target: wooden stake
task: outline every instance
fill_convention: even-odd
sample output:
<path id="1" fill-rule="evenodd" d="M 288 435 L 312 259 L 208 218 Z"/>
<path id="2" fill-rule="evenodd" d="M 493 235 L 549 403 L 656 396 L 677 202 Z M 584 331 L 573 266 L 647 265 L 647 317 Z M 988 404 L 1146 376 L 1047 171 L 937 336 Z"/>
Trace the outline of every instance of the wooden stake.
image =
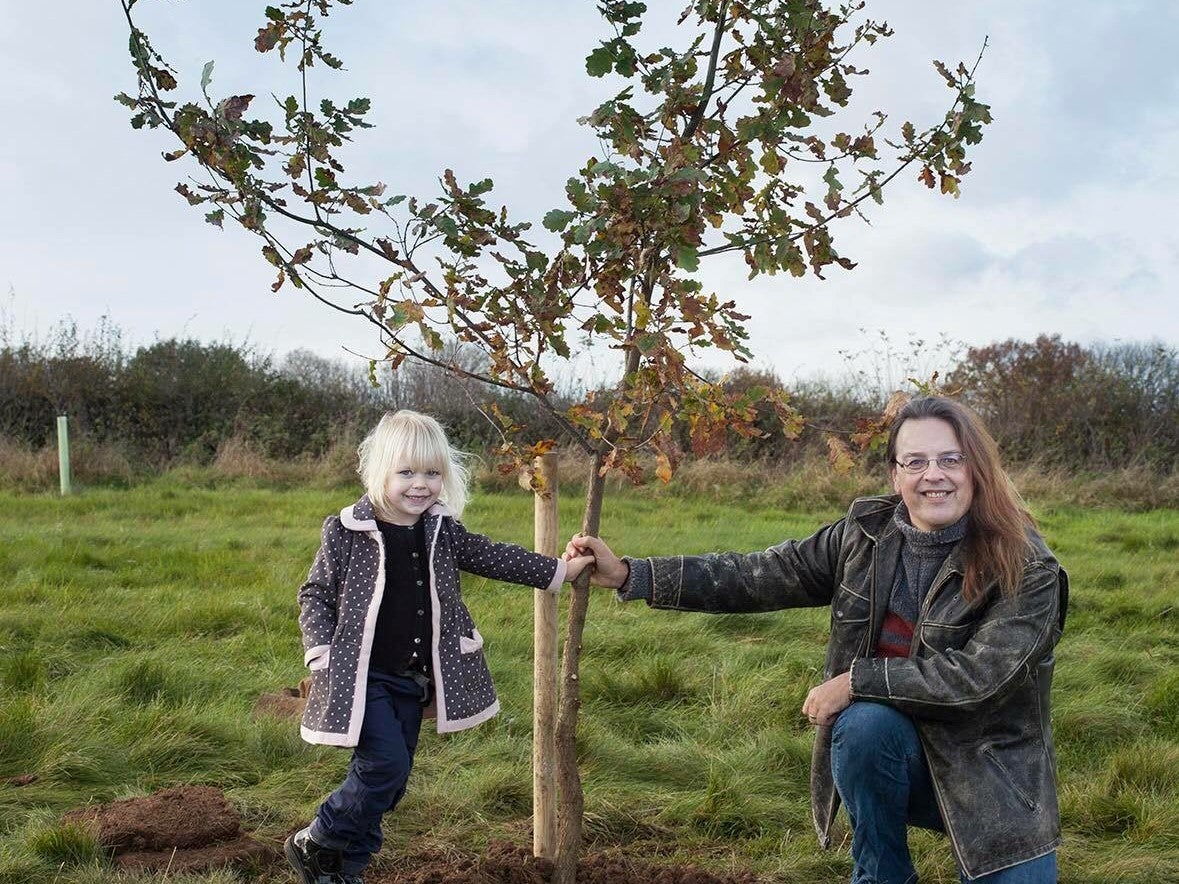
<path id="1" fill-rule="evenodd" d="M 533 850 L 536 857 L 555 858 L 557 837 L 557 779 L 555 737 L 557 703 L 558 595 L 537 589 L 534 598 L 534 710 L 533 733 Z M 559 539 L 557 455 L 550 453 L 536 459 L 534 468 L 544 487 L 534 497 L 534 549 L 546 555 L 557 555 Z"/>

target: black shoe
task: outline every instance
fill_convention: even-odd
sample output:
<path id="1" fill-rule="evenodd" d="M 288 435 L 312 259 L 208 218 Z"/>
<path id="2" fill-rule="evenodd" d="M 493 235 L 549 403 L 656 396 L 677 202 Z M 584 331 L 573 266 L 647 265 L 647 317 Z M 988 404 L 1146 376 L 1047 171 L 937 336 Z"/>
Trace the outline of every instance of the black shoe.
<path id="1" fill-rule="evenodd" d="M 303 829 L 288 837 L 284 845 L 284 853 L 290 864 L 299 875 L 302 884 L 363 884 L 363 879 L 356 875 L 346 875 L 341 871 L 342 859 L 340 851 L 321 846 L 311 839 L 309 827 Z"/>

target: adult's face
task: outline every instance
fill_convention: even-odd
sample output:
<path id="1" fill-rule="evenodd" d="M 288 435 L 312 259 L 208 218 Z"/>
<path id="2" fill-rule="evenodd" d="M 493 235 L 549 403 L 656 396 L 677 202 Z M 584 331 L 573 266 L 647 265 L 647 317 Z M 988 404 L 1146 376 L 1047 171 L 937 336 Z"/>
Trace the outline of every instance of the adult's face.
<path id="1" fill-rule="evenodd" d="M 968 512 L 973 498 L 973 483 L 971 464 L 966 463 L 957 469 L 945 470 L 937 462 L 938 458 L 962 453 L 961 444 L 951 424 L 939 418 L 921 418 L 906 420 L 898 430 L 896 440 L 896 460 L 902 464 L 918 458 L 929 461 L 926 469 L 919 473 L 909 473 L 895 463 L 890 467 L 894 488 L 906 504 L 912 525 L 922 531 L 935 531 L 952 525 Z"/>

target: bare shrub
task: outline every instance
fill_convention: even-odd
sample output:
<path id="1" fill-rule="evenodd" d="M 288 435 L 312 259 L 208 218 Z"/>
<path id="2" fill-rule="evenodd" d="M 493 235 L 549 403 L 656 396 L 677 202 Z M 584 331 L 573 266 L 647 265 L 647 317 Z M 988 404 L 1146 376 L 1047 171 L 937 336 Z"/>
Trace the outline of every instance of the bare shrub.
<path id="1" fill-rule="evenodd" d="M 56 452 L 44 446 L 35 448 L 23 442 L 0 436 L 0 482 L 5 487 L 23 490 L 31 490 L 47 488 L 58 480 L 58 464 Z"/>
<path id="2" fill-rule="evenodd" d="M 50 490 L 58 487 L 60 482 L 58 449 L 55 444 L 35 446 L 0 435 L 0 487 L 29 491 Z M 117 445 L 98 442 L 82 437 L 72 439 L 70 454 L 70 474 L 73 482 L 84 484 L 127 484 L 134 480 L 136 474 L 127 455 Z"/>
<path id="3" fill-rule="evenodd" d="M 1179 353 L 1161 345 L 1123 345 L 1090 349 L 1044 334 L 1031 343 L 1012 340 L 972 349 L 949 377 L 950 386 L 962 387 L 962 398 L 984 418 L 1009 461 L 1078 469 L 1119 471 L 1133 465 L 1148 465 L 1157 472 L 1173 472 L 1179 455 Z"/>
<path id="4" fill-rule="evenodd" d="M 266 457 L 249 442 L 235 435 L 225 440 L 219 445 L 212 463 L 212 469 L 215 474 L 228 478 L 244 478 L 266 480 L 274 480 L 281 471 L 281 461 Z"/>
<path id="5" fill-rule="evenodd" d="M 137 476 L 131 460 L 121 444 L 96 441 L 87 437 L 83 437 L 71 443 L 71 474 L 73 478 L 82 483 L 108 484 L 113 483 L 124 485 L 130 483 Z M 54 473 L 56 479 L 56 449 L 52 446 L 47 446 L 47 450 L 54 463 Z"/>
<path id="6" fill-rule="evenodd" d="M 315 460 L 314 476 L 317 483 L 330 487 L 353 486 L 359 482 L 357 474 L 357 450 L 359 439 L 353 434 L 347 434 L 335 440 L 321 456 Z"/>
<path id="7" fill-rule="evenodd" d="M 1139 510 L 1165 508 L 1179 508 L 1179 472 L 1161 474 L 1155 469 L 1138 463 L 1118 470 L 1094 472 L 1081 472 L 1045 465 L 1022 465 L 1012 472 L 1013 481 L 1031 505 L 1064 503 L 1079 506 Z"/>

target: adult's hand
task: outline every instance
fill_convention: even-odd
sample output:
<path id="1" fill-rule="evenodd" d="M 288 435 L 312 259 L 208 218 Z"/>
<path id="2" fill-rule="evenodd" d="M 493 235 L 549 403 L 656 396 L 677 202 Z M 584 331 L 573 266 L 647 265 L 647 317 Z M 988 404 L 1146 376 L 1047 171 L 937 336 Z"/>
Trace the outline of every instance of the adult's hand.
<path id="1" fill-rule="evenodd" d="M 831 679 L 810 690 L 801 709 L 813 726 L 831 726 L 839 713 L 851 704 L 850 670 Z"/>
<path id="2" fill-rule="evenodd" d="M 567 545 L 564 557 L 569 562 L 581 556 L 592 555 L 595 561 L 595 567 L 591 577 L 591 584 L 616 589 L 624 584 L 629 575 L 629 566 L 613 553 L 609 546 L 599 538 L 587 535 L 577 534 L 572 537 Z"/>

